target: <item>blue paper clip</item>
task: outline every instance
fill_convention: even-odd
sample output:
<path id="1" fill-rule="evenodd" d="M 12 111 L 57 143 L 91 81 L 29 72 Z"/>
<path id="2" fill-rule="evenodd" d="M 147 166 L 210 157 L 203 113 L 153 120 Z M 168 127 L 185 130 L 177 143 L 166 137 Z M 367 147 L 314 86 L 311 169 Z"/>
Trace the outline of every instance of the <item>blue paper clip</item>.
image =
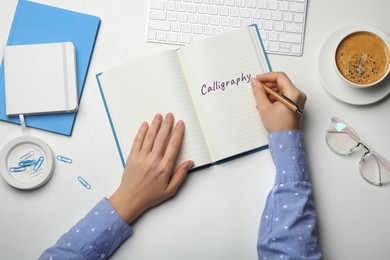
<path id="1" fill-rule="evenodd" d="M 24 160 L 22 161 L 21 161 L 17 164 L 21 167 L 26 167 L 31 166 L 36 164 L 38 162 L 35 160 Z"/>
<path id="2" fill-rule="evenodd" d="M 26 167 L 16 166 L 18 167 L 11 167 L 9 168 L 9 172 L 22 172 L 26 170 Z"/>
<path id="3" fill-rule="evenodd" d="M 31 151 L 27 153 L 20 157 L 20 160 L 25 160 L 29 158 L 34 155 L 34 151 Z"/>
<path id="4" fill-rule="evenodd" d="M 73 162 L 72 159 L 65 157 L 61 155 L 57 155 L 57 160 L 67 163 L 69 163 L 69 164 Z"/>
<path id="5" fill-rule="evenodd" d="M 90 189 L 91 189 L 91 186 L 85 179 L 80 176 L 79 175 L 77 179 L 79 180 L 79 181 L 85 188 Z"/>
<path id="6" fill-rule="evenodd" d="M 42 156 L 40 156 L 36 162 L 36 163 L 33 169 L 35 170 L 33 171 L 35 171 L 39 170 L 42 165 L 43 161 L 44 161 L 44 157 Z"/>

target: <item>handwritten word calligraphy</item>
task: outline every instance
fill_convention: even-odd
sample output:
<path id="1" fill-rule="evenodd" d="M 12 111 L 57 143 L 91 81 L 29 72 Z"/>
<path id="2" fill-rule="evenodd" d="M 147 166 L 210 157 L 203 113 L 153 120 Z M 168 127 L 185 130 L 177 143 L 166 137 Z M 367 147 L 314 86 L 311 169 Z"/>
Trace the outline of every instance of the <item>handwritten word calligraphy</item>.
<path id="1" fill-rule="evenodd" d="M 201 85 L 200 91 L 202 95 L 205 95 L 213 92 L 220 91 L 225 91 L 227 88 L 241 85 L 243 85 L 239 83 L 249 83 L 251 78 L 251 74 L 247 74 L 241 73 L 242 74 L 232 79 L 220 81 L 213 81 L 211 85 L 205 84 L 207 83 Z"/>

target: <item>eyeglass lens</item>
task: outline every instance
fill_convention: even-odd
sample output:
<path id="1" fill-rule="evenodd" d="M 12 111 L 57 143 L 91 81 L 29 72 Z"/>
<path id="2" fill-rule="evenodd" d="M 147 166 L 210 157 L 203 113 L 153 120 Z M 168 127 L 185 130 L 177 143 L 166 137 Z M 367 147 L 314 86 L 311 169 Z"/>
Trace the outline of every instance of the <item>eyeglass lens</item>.
<path id="1" fill-rule="evenodd" d="M 359 163 L 359 170 L 361 174 L 364 179 L 372 184 L 377 185 L 381 185 L 389 180 L 390 176 L 390 163 L 380 155 L 375 152 L 369 152 L 363 155 Z"/>
<path id="2" fill-rule="evenodd" d="M 336 117 L 332 117 L 332 122 L 326 131 L 326 140 L 329 147 L 335 152 L 339 154 L 345 155 L 349 155 L 358 147 L 362 145 L 367 151 L 362 157 L 359 163 L 359 169 L 360 173 L 365 180 L 374 185 L 380 185 L 390 180 L 390 163 L 380 155 L 377 153 L 369 150 L 366 145 L 361 142 L 360 138 L 356 132 L 350 127 Z"/>

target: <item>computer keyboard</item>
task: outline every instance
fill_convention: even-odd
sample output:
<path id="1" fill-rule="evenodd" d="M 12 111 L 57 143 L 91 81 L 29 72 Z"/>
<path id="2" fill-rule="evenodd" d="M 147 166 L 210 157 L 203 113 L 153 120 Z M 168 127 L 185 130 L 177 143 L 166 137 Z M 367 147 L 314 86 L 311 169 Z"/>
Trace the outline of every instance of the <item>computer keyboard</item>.
<path id="1" fill-rule="evenodd" d="M 150 0 L 146 34 L 146 41 L 164 43 L 184 45 L 189 44 L 200 39 L 220 34 L 235 29 L 253 24 L 257 24 L 263 43 L 265 49 L 267 53 L 279 54 L 297 56 L 301 56 L 303 52 L 303 48 L 305 27 L 307 6 L 307 0 Z"/>

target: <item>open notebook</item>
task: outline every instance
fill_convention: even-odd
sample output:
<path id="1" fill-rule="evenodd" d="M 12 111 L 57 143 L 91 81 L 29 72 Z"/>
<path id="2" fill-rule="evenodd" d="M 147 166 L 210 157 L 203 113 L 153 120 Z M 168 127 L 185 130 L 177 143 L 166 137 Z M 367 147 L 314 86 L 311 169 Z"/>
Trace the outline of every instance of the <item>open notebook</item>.
<path id="1" fill-rule="evenodd" d="M 211 164 L 267 145 L 267 133 L 260 120 L 250 85 L 250 78 L 262 73 L 270 71 L 270 66 L 262 45 L 256 26 L 249 26 L 170 51 L 166 51 L 125 64 L 102 73 L 97 76 L 102 95 L 121 157 L 124 166 L 135 136 L 142 122 L 146 120 L 150 121 L 156 113 L 163 113 L 172 112 L 176 119 L 184 120 L 186 127 L 184 140 L 177 163 L 192 159 L 195 163 L 195 167 Z"/>

